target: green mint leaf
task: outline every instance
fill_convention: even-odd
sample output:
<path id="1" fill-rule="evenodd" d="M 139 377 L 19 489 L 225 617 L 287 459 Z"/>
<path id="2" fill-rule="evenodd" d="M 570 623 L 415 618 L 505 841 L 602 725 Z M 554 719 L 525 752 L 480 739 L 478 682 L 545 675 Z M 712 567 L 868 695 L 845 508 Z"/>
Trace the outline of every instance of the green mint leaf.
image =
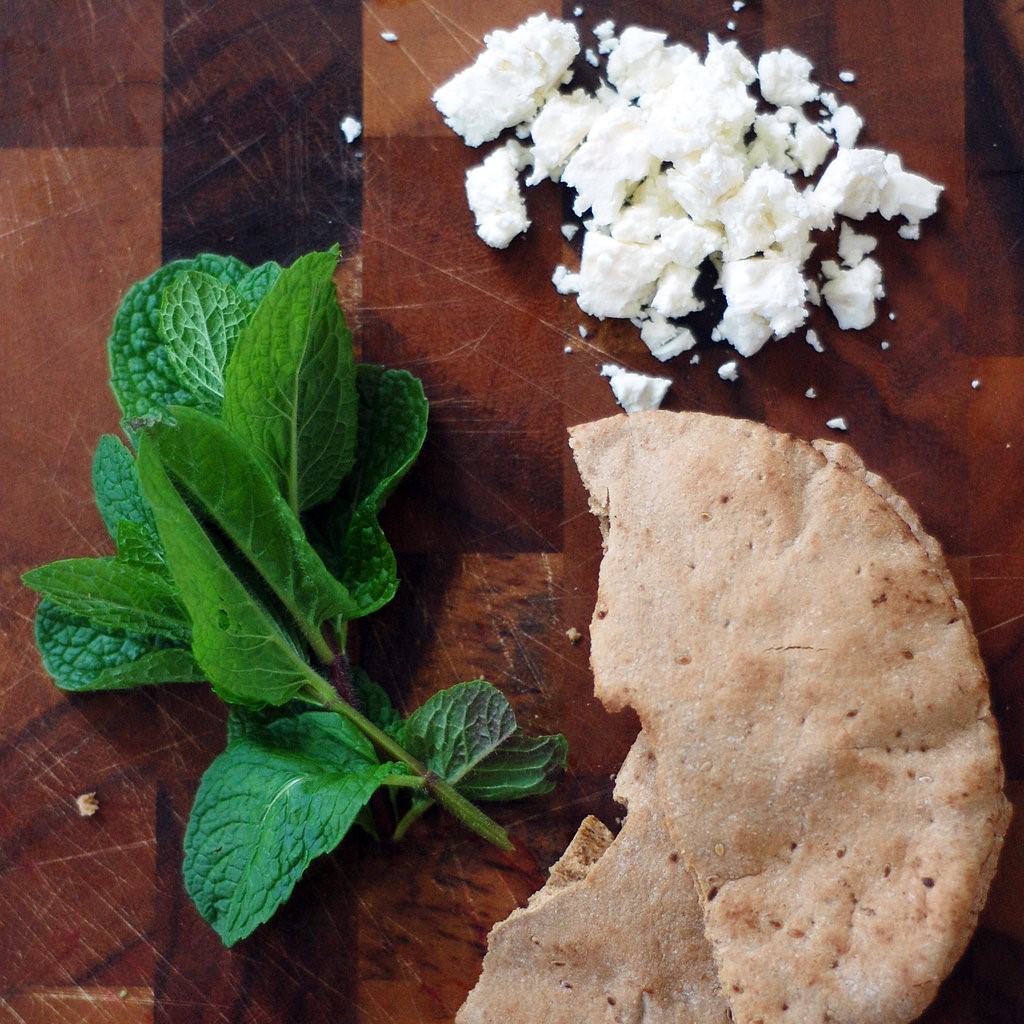
<path id="1" fill-rule="evenodd" d="M 127 423 L 146 418 L 163 419 L 168 405 L 197 405 L 197 398 L 180 384 L 171 364 L 168 350 L 159 333 L 159 311 L 162 292 L 181 272 L 192 270 L 204 272 L 227 284 L 235 284 L 249 273 L 250 267 L 233 257 L 202 253 L 194 258 L 174 261 L 165 265 L 129 289 L 115 315 L 108 346 L 111 374 L 110 383 Z"/>
<path id="2" fill-rule="evenodd" d="M 364 739 L 339 716 L 324 712 L 309 712 L 297 717 L 280 718 L 264 728 L 255 726 L 237 735 L 204 775 L 196 795 L 185 837 L 184 875 L 186 887 L 202 916 L 213 926 L 226 946 L 231 946 L 266 921 L 291 894 L 295 885 L 312 860 L 336 848 L 379 786 L 402 767 L 390 763 L 380 764 Z"/>
<path id="3" fill-rule="evenodd" d="M 218 411 L 222 402 L 224 389 L 224 369 L 241 327 L 251 316 L 253 308 L 234 287 L 202 271 L 190 270 L 178 274 L 162 292 L 158 315 L 158 331 L 167 346 L 169 361 L 184 389 L 194 396 L 202 407 Z"/>
<path id="4" fill-rule="evenodd" d="M 328 662 L 334 655 L 324 647 L 322 624 L 339 616 L 351 617 L 356 608 L 345 587 L 332 576 L 308 540 L 300 522 L 261 463 L 221 421 L 193 408 L 172 407 L 175 424 L 157 424 L 147 432 L 147 439 L 158 452 L 162 466 L 188 501 L 223 532 L 276 596 L 310 644 Z"/>
<path id="5" fill-rule="evenodd" d="M 269 261 L 254 268 L 239 281 L 236 286 L 239 293 L 250 305 L 254 309 L 259 305 L 276 282 L 282 271 L 282 267 L 276 261 Z"/>
<path id="6" fill-rule="evenodd" d="M 148 432 L 141 439 L 138 462 L 142 490 L 153 509 L 168 566 L 192 621 L 192 653 L 212 686 L 225 701 L 254 707 L 285 704 L 324 683 L 308 665 L 295 639 L 263 600 L 246 587 L 178 492 L 161 464 L 158 446 Z"/>
<path id="7" fill-rule="evenodd" d="M 76 558 L 51 563 L 27 572 L 22 578 L 25 584 L 67 610 L 102 627 L 145 635 L 156 635 L 187 644 L 191 634 L 190 620 L 173 584 L 162 574 L 113 558 Z"/>
<path id="8" fill-rule="evenodd" d="M 361 616 L 377 610 L 393 598 L 398 583 L 395 556 L 379 524 L 378 515 L 391 492 L 413 464 L 422 447 L 427 430 L 428 404 L 419 380 L 406 372 L 364 363 L 358 367 L 359 427 L 355 469 L 343 482 L 336 496 L 310 517 L 310 531 L 333 574 L 343 582 L 357 604 Z"/>
<path id="9" fill-rule="evenodd" d="M 141 494 L 135 462 L 133 455 L 119 438 L 113 435 L 103 435 L 97 446 L 92 465 L 92 481 L 97 508 L 112 539 L 117 540 L 119 524 L 123 521 L 133 522 L 149 529 L 155 542 L 157 537 L 151 510 Z"/>
<path id="10" fill-rule="evenodd" d="M 150 527 L 128 520 L 122 520 L 118 525 L 116 537 L 117 553 L 117 561 L 149 570 L 170 578 L 161 544 L 154 524 L 151 531 Z"/>
<path id="11" fill-rule="evenodd" d="M 158 683 L 198 681 L 203 677 L 188 649 L 171 645 L 161 638 L 140 636 L 121 630 L 106 630 L 43 598 L 38 607 L 35 618 L 35 636 L 44 667 L 60 689 L 75 692 L 121 689 Z"/>
<path id="12" fill-rule="evenodd" d="M 518 729 L 488 756 L 479 761 L 459 782 L 457 788 L 460 794 L 474 802 L 513 800 L 550 792 L 555 786 L 554 775 L 565 768 L 568 746 L 566 738 L 560 734 L 528 738 Z"/>
<path id="13" fill-rule="evenodd" d="M 499 690 L 483 679 L 459 684 L 434 695 L 408 717 L 402 735 L 406 748 L 468 799 L 508 799 L 549 791 L 548 779 L 553 772 L 564 765 L 566 744 L 562 736 L 528 740 L 519 732 L 513 710 Z"/>
<path id="14" fill-rule="evenodd" d="M 337 246 L 329 251 L 305 255 L 282 272 L 240 335 L 236 349 L 226 369 L 222 417 L 232 431 L 265 459 L 272 476 L 294 512 L 299 512 L 329 499 L 353 464 L 356 440 L 357 403 L 352 339 L 338 302 L 333 276 L 338 260 Z"/>

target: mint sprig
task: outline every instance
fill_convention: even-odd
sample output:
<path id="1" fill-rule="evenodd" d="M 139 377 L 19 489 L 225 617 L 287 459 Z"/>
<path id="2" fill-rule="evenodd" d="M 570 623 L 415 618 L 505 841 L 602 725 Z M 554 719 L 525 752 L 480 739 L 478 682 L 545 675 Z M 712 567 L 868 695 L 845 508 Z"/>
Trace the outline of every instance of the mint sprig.
<path id="1" fill-rule="evenodd" d="M 303 256 L 287 269 L 271 261 L 253 269 L 231 257 L 206 254 L 169 264 L 130 289 L 115 317 L 109 348 L 112 387 L 121 407 L 129 446 L 111 434 L 100 438 L 92 466 L 96 503 L 117 550 L 111 557 L 66 559 L 25 573 L 25 582 L 43 595 L 36 616 L 36 638 L 45 668 L 62 689 L 78 692 L 205 680 L 230 707 L 227 747 L 202 777 L 186 832 L 183 878 L 196 906 L 228 946 L 248 935 L 286 900 L 311 860 L 334 849 L 357 824 L 383 839 L 399 839 L 435 804 L 499 847 L 512 848 L 507 833 L 475 804 L 548 793 L 567 756 L 564 736 L 524 737 L 507 700 L 483 679 L 442 690 L 404 719 L 381 687 L 350 661 L 345 647 L 350 623 L 386 605 L 398 587 L 397 561 L 378 520 L 383 504 L 416 459 L 426 435 L 428 408 L 420 381 L 403 370 L 358 364 L 333 282 L 338 249 Z"/>

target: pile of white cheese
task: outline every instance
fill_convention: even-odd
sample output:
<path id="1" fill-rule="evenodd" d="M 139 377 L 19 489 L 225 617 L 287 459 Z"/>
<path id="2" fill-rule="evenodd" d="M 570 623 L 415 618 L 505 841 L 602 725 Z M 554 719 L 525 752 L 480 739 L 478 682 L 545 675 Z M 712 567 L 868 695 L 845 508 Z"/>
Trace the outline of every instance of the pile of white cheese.
<path id="1" fill-rule="evenodd" d="M 433 100 L 448 125 L 474 148 L 513 131 L 466 174 L 466 193 L 481 239 L 501 249 L 530 226 L 522 185 L 553 179 L 574 189 L 574 210 L 584 227 L 579 268 L 556 267 L 552 280 L 561 293 L 576 294 L 580 309 L 596 317 L 631 319 L 653 355 L 664 361 L 692 348 L 698 340 L 685 320 L 704 306 L 695 290 L 702 267 L 712 267 L 724 298 L 724 312 L 712 335 L 746 356 L 804 326 L 811 304 L 826 304 L 842 329 L 862 329 L 873 322 L 884 291 L 882 268 L 871 255 L 877 240 L 853 226 L 875 212 L 887 219 L 901 218 L 900 235 L 916 239 L 921 220 L 935 212 L 942 187 L 903 168 L 899 155 L 856 145 L 863 121 L 854 109 L 814 82 L 811 62 L 789 49 L 763 53 L 755 66 L 734 43 L 710 37 L 705 57 L 683 44 L 668 44 L 664 33 L 628 26 L 619 35 L 610 21 L 596 27 L 597 51 L 606 60 L 598 88 L 572 87 L 573 65 L 581 49 L 575 25 L 539 14 L 511 31 L 493 31 L 477 61 L 436 90 Z M 811 263 L 816 232 L 836 232 L 838 258 Z"/>

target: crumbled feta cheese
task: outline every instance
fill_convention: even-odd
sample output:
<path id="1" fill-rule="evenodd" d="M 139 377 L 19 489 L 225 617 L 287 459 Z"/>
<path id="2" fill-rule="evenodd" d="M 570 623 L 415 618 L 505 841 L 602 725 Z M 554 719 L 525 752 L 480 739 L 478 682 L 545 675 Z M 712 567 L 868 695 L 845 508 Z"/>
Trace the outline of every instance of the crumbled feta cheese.
<path id="1" fill-rule="evenodd" d="M 888 351 L 891 346 L 890 342 L 886 340 L 882 340 L 880 344 L 880 348 L 884 351 Z"/>
<path id="2" fill-rule="evenodd" d="M 841 105 L 833 113 L 830 119 L 829 125 L 838 145 L 842 148 L 849 149 L 854 148 L 863 126 L 863 120 L 855 109 L 849 105 Z"/>
<path id="3" fill-rule="evenodd" d="M 813 329 L 808 329 L 805 336 L 805 339 L 808 345 L 818 353 L 824 353 L 824 347 L 817 332 Z"/>
<path id="4" fill-rule="evenodd" d="M 820 88 L 809 79 L 813 68 L 808 59 L 787 48 L 764 53 L 758 61 L 757 72 L 761 93 L 766 101 L 778 106 L 798 106 L 819 99 Z"/>
<path id="5" fill-rule="evenodd" d="M 863 233 L 856 232 L 848 222 L 843 222 L 840 227 L 840 233 L 838 243 L 838 254 L 840 258 L 847 267 L 854 267 L 868 254 L 875 250 L 877 246 L 877 238 Z"/>
<path id="6" fill-rule="evenodd" d="M 398 41 L 398 36 L 395 32 L 388 30 L 380 32 L 380 38 L 386 42 L 393 43 Z"/>
<path id="7" fill-rule="evenodd" d="M 813 387 L 808 387 L 805 392 L 805 396 L 809 399 L 813 399 L 817 398 L 817 390 Z"/>
<path id="8" fill-rule="evenodd" d="M 433 101 L 449 126 L 472 147 L 497 137 L 502 130 L 532 118 L 549 93 L 553 92 L 566 76 L 579 49 L 578 33 L 571 24 L 537 14 L 512 31 L 497 30 L 485 36 L 485 50 L 471 66 L 457 74 L 434 92 Z"/>
<path id="9" fill-rule="evenodd" d="M 665 361 L 693 348 L 696 344 L 696 337 L 688 327 L 682 326 L 657 313 L 653 313 L 645 317 L 635 319 L 634 324 L 639 326 L 641 339 L 656 358 Z"/>
<path id="10" fill-rule="evenodd" d="M 561 228 L 561 232 L 564 238 L 568 241 L 573 241 L 579 230 L 579 225 L 575 223 L 564 223 Z"/>
<path id="11" fill-rule="evenodd" d="M 875 319 L 875 302 L 884 295 L 880 264 L 869 258 L 877 239 L 853 230 L 846 220 L 860 221 L 876 212 L 886 219 L 902 218 L 897 232 L 910 239 L 919 235 L 920 221 L 936 211 L 942 187 L 906 170 L 897 155 L 857 146 L 864 122 L 856 110 L 814 81 L 811 62 L 788 48 L 762 54 L 755 67 L 734 42 L 708 37 L 705 58 L 687 46 L 669 43 L 664 33 L 631 25 L 617 35 L 613 21 L 603 21 L 593 30 L 598 49 L 586 58 L 606 69 L 597 87 L 567 90 L 581 43 L 573 25 L 537 14 L 512 31 L 491 33 L 477 62 L 437 90 L 434 99 L 446 121 L 473 146 L 511 128 L 529 152 L 504 152 L 480 189 L 492 218 L 485 233 L 499 246 L 524 227 L 525 213 L 517 177 L 525 169 L 527 186 L 550 178 L 574 189 L 573 206 L 584 227 L 579 271 L 557 267 L 551 279 L 561 294 L 576 293 L 579 308 L 598 317 L 628 318 L 655 356 L 664 360 L 687 350 L 697 339 L 682 321 L 701 308 L 701 273 L 716 275 L 726 306 L 711 335 L 749 357 L 773 338 L 783 338 L 805 323 L 810 306 L 825 303 L 842 328 L 860 328 Z M 838 231 L 839 262 L 812 260 L 820 231 Z M 578 227 L 565 225 L 562 233 L 571 241 Z M 817 101 L 817 119 L 805 110 Z"/>
<path id="12" fill-rule="evenodd" d="M 733 0 L 732 6 L 734 11 L 738 13 L 740 11 L 746 6 L 744 0 Z"/>
<path id="13" fill-rule="evenodd" d="M 362 125 L 359 120 L 351 116 L 346 116 L 339 124 L 339 128 L 347 143 L 351 144 L 359 137 L 362 131 Z"/>
<path id="14" fill-rule="evenodd" d="M 584 237 L 579 275 L 578 305 L 586 312 L 599 317 L 631 318 L 640 315 L 643 307 L 653 299 L 658 279 L 668 262 L 668 255 L 659 244 L 643 245 L 619 241 L 597 230 L 587 230 Z"/>
<path id="15" fill-rule="evenodd" d="M 840 431 L 846 431 L 848 428 L 847 420 L 842 416 L 836 416 L 826 421 L 826 426 L 832 429 Z"/>
<path id="16" fill-rule="evenodd" d="M 834 159 L 828 164 L 812 193 L 815 204 L 829 216 L 827 223 L 832 224 L 831 215 L 840 214 L 859 221 L 878 209 L 882 190 L 888 176 L 884 166 L 885 154 L 881 149 L 839 149 Z"/>
<path id="17" fill-rule="evenodd" d="M 719 326 L 721 337 L 733 344 L 742 355 L 748 356 L 760 349 L 771 336 L 784 337 L 803 324 L 807 314 L 805 302 L 806 284 L 798 261 L 777 256 L 755 256 L 740 260 L 724 262 L 720 273 L 720 284 L 725 294 L 727 309 Z"/>
<path id="18" fill-rule="evenodd" d="M 578 327 L 578 333 L 582 340 L 588 337 L 589 332 L 586 326 L 581 323 Z"/>
<path id="19" fill-rule="evenodd" d="M 613 364 L 606 364 L 602 367 L 601 374 L 608 377 L 610 386 L 617 401 L 627 413 L 658 408 L 661 404 L 671 383 L 671 379 L 654 377 L 630 371 Z"/>
<path id="20" fill-rule="evenodd" d="M 573 15 L 576 17 L 581 17 L 584 12 L 584 8 L 581 6 L 576 6 L 573 10 Z"/>
<path id="21" fill-rule="evenodd" d="M 483 162 L 467 171 L 465 181 L 468 203 L 476 222 L 478 236 L 494 248 L 506 248 L 517 235 L 526 231 L 530 224 L 527 214 L 525 200 L 519 188 L 518 175 L 527 162 L 527 150 L 519 143 L 510 139 L 504 146 L 490 153 Z"/>
<path id="22" fill-rule="evenodd" d="M 980 379 L 975 379 L 971 381 L 971 387 L 976 390 L 980 388 L 981 384 Z"/>
<path id="23" fill-rule="evenodd" d="M 848 83 L 852 83 L 856 80 L 856 76 L 854 72 L 850 70 L 841 70 L 838 75 L 841 82 Z"/>
<path id="24" fill-rule="evenodd" d="M 719 366 L 717 372 L 718 375 L 721 379 L 731 381 L 737 381 L 739 377 L 738 368 L 738 364 L 734 359 Z"/>
<path id="25" fill-rule="evenodd" d="M 870 325 L 876 318 L 876 300 L 881 299 L 885 294 L 882 282 L 882 269 L 876 260 L 866 257 L 853 267 L 842 268 L 830 260 L 822 264 L 822 270 L 827 280 L 822 289 L 822 294 L 841 329 L 862 329 Z"/>

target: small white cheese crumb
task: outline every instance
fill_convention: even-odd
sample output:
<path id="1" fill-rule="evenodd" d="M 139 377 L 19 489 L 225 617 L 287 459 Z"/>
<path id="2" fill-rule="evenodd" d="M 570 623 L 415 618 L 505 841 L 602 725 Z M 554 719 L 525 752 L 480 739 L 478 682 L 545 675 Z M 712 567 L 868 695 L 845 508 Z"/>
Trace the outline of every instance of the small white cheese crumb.
<path id="1" fill-rule="evenodd" d="M 891 346 L 889 341 L 885 340 L 881 340 L 880 347 L 883 351 L 889 350 Z"/>
<path id="2" fill-rule="evenodd" d="M 528 229 L 530 222 L 526 210 L 525 200 L 519 188 L 518 175 L 526 163 L 527 151 L 520 143 L 510 139 L 505 145 L 489 154 L 482 163 L 466 171 L 465 182 L 468 204 L 474 216 L 479 237 L 493 248 L 505 249 L 515 237 Z"/>
<path id="3" fill-rule="evenodd" d="M 813 329 L 808 329 L 805 336 L 806 342 L 817 352 L 822 354 L 825 350 L 817 332 Z"/>
<path id="4" fill-rule="evenodd" d="M 841 70 L 838 75 L 841 82 L 848 83 L 852 83 L 856 80 L 856 76 L 854 72 L 850 70 Z"/>
<path id="5" fill-rule="evenodd" d="M 657 409 L 661 404 L 671 383 L 670 379 L 653 377 L 627 370 L 614 364 L 606 364 L 602 367 L 601 374 L 609 378 L 609 384 L 618 403 L 628 413 L 646 410 Z"/>
<path id="6" fill-rule="evenodd" d="M 589 333 L 588 329 L 585 325 L 581 324 L 578 327 L 578 332 L 581 339 L 586 339 Z"/>
<path id="7" fill-rule="evenodd" d="M 575 627 L 571 627 L 566 630 L 566 636 L 570 643 L 575 644 L 579 643 L 582 638 L 582 633 Z"/>
<path id="8" fill-rule="evenodd" d="M 894 311 L 890 311 L 888 315 L 888 319 L 891 321 L 895 321 L 896 319 L 896 312 Z"/>
<path id="9" fill-rule="evenodd" d="M 805 396 L 809 399 L 813 399 L 817 398 L 817 390 L 813 387 L 809 387 L 805 392 Z"/>
<path id="10" fill-rule="evenodd" d="M 380 37 L 383 41 L 391 43 L 399 41 L 396 33 L 387 30 L 380 33 Z"/>
<path id="11" fill-rule="evenodd" d="M 844 431 L 848 430 L 848 426 L 846 418 L 842 416 L 836 416 L 826 421 L 826 426 L 833 430 Z"/>
<path id="12" fill-rule="evenodd" d="M 976 390 L 981 387 L 981 383 L 980 379 L 975 379 L 971 381 L 971 387 Z"/>
<path id="13" fill-rule="evenodd" d="M 592 47 L 587 47 L 584 52 L 584 56 L 587 63 L 596 68 L 600 63 L 600 59 L 598 53 Z"/>
<path id="14" fill-rule="evenodd" d="M 351 144 L 359 137 L 362 131 L 362 125 L 359 120 L 351 116 L 346 116 L 339 124 L 339 128 L 347 143 Z"/>
<path id="15" fill-rule="evenodd" d="M 825 261 L 821 267 L 827 280 L 822 289 L 822 294 L 841 329 L 862 329 L 874 322 L 876 315 L 875 302 L 885 294 L 882 282 L 882 267 L 872 258 L 866 257 L 853 268 L 841 268 L 832 261 Z"/>
<path id="16" fill-rule="evenodd" d="M 87 792 L 76 797 L 76 807 L 80 816 L 85 817 L 90 817 L 96 814 L 99 810 L 99 802 L 95 792 Z"/>
<path id="17" fill-rule="evenodd" d="M 568 267 L 560 264 L 556 266 L 551 278 L 552 282 L 559 294 L 570 294 L 578 292 L 579 288 L 579 275 L 571 272 Z"/>
<path id="18" fill-rule="evenodd" d="M 726 27 L 728 31 L 733 32 L 736 30 L 736 24 L 734 20 L 730 20 L 726 23 Z"/>
<path id="19" fill-rule="evenodd" d="M 736 12 L 742 11 L 745 6 L 744 0 L 733 0 L 732 8 Z"/>
<path id="20" fill-rule="evenodd" d="M 876 238 L 870 235 L 856 232 L 847 222 L 843 222 L 840 228 L 840 234 L 838 244 L 838 254 L 845 265 L 851 268 L 857 266 L 866 255 L 874 251 L 878 243 Z"/>
<path id="21" fill-rule="evenodd" d="M 690 361 L 691 365 L 696 365 L 700 363 L 700 353 L 695 353 L 691 356 Z"/>
<path id="22" fill-rule="evenodd" d="M 734 359 L 720 365 L 717 371 L 719 377 L 724 380 L 733 381 L 737 381 L 739 376 L 738 371 L 738 364 Z"/>
<path id="23" fill-rule="evenodd" d="M 564 223 L 561 228 L 561 232 L 564 238 L 568 241 L 572 241 L 575 237 L 579 229 L 579 225 L 574 223 Z"/>
<path id="24" fill-rule="evenodd" d="M 576 17 L 581 17 L 584 12 L 584 8 L 581 6 L 576 6 L 573 10 L 573 15 Z"/>
<path id="25" fill-rule="evenodd" d="M 829 125 L 839 146 L 845 148 L 853 148 L 863 127 L 863 120 L 854 108 L 849 105 L 841 105 L 834 112 L 829 121 Z"/>

